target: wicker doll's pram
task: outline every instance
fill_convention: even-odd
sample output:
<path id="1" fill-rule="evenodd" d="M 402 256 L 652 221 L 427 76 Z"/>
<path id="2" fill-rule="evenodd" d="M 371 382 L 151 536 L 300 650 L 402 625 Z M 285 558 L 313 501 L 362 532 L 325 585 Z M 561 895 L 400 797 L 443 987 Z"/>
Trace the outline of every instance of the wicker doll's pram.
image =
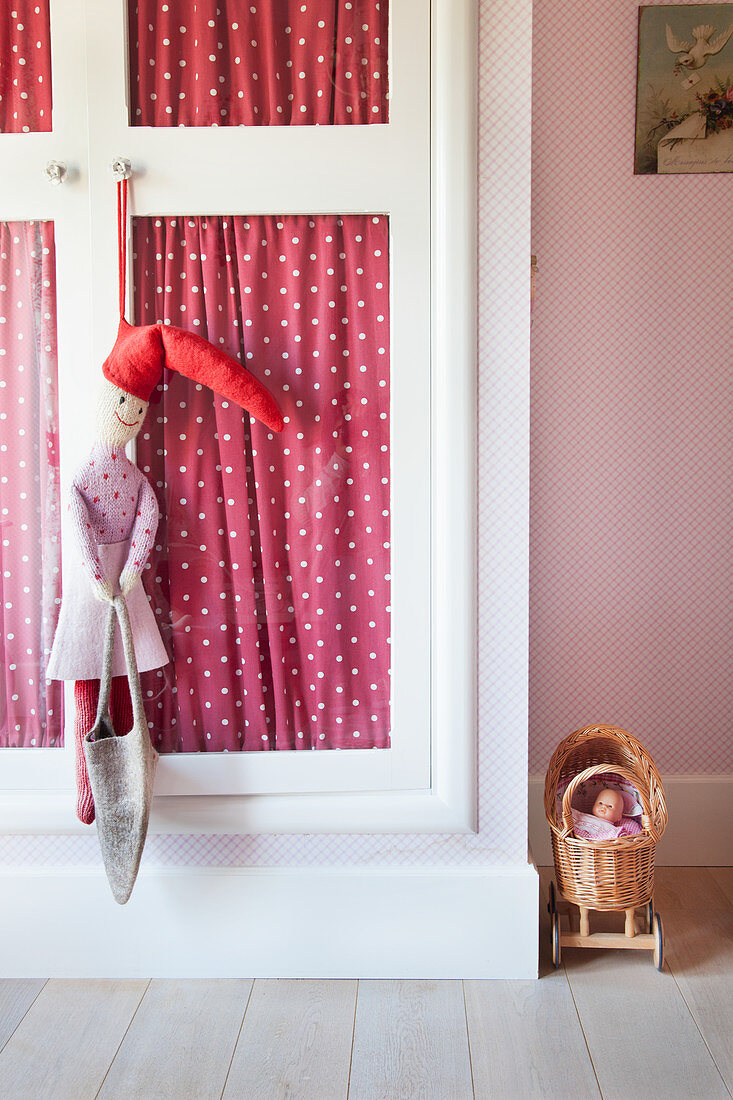
<path id="1" fill-rule="evenodd" d="M 663 963 L 663 936 L 660 916 L 653 909 L 654 878 L 656 846 L 666 827 L 667 811 L 662 782 L 653 761 L 636 737 L 620 728 L 597 724 L 578 730 L 562 741 L 550 761 L 545 782 L 545 813 L 550 826 L 557 890 L 564 901 L 580 907 L 580 929 L 566 934 L 560 927 L 560 908 L 556 905 L 554 885 L 551 885 L 549 906 L 552 922 L 553 961 L 559 967 L 562 946 L 647 948 L 654 950 L 655 965 L 661 970 Z M 631 783 L 636 790 L 643 810 L 640 835 L 592 841 L 575 836 L 571 810 L 573 797 L 578 787 L 595 776 L 612 773 Z M 626 912 L 625 933 L 590 933 L 588 910 Z M 635 910 L 644 908 L 645 934 L 638 935 L 634 923 Z M 558 808 L 558 790 L 566 784 L 560 808 Z"/>

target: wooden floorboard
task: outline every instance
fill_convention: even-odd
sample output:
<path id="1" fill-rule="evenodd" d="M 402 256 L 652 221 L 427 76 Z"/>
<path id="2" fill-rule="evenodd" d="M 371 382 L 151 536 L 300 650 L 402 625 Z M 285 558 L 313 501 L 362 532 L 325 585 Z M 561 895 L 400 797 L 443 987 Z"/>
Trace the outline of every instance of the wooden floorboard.
<path id="1" fill-rule="evenodd" d="M 657 868 L 654 904 L 663 919 L 668 966 L 662 975 L 653 969 L 649 955 L 613 951 L 564 950 L 563 961 L 604 1099 L 609 1100 L 641 1092 L 649 1099 L 686 1097 L 708 1100 L 727 1095 L 731 1085 L 733 1050 L 730 1021 L 733 1016 L 733 944 L 731 934 L 732 907 L 725 887 L 733 883 L 727 869 Z M 615 914 L 591 914 L 591 930 L 606 929 L 624 921 Z M 541 905 L 541 971 L 546 964 L 550 925 Z M 540 870 L 545 892 L 553 870 Z"/>
<path id="2" fill-rule="evenodd" d="M 357 982 L 345 980 L 257 980 L 254 985 L 224 1093 L 224 1100 L 277 1100 L 296 1097 L 300 1100 L 344 1100 L 347 1095 L 357 990 Z"/>
<path id="3" fill-rule="evenodd" d="M 651 956 L 641 952 L 565 949 L 563 961 L 604 1100 L 627 1100 L 631 1096 L 654 1100 L 728 1100 L 728 1093 L 692 1016 L 670 972 L 659 973 L 652 965 Z"/>
<path id="4" fill-rule="evenodd" d="M 494 1100 L 513 1100 L 536 1097 L 545 1100 L 589 1100 L 600 1095 L 583 1033 L 564 971 L 550 973 L 540 981 L 465 981 L 465 987 L 470 1049 L 476 1097 L 490 1097 Z"/>
<path id="5" fill-rule="evenodd" d="M 712 876 L 725 895 L 729 906 L 733 906 L 733 867 L 718 867 L 709 869 Z"/>
<path id="6" fill-rule="evenodd" d="M 2 1094 L 8 1100 L 93 1100 L 146 989 L 147 980 L 127 981 L 53 980 L 47 982 L 0 1054 L 0 1078 Z"/>
<path id="7" fill-rule="evenodd" d="M 252 985 L 252 980 L 156 980 L 151 982 L 132 1023 L 110 1067 L 99 1094 L 100 1100 L 154 1100 L 219 1100 L 223 1091 Z"/>
<path id="8" fill-rule="evenodd" d="M 729 901 L 724 891 L 706 867 L 662 867 L 655 869 L 654 906 L 664 916 L 665 911 L 690 909 L 698 911 L 712 909 L 727 908 Z"/>
<path id="9" fill-rule="evenodd" d="M 349 1100 L 376 1100 L 380 1098 L 419 1098 L 425 1100 L 473 1100 L 463 988 L 461 981 L 372 980 L 359 982 L 349 1096 Z"/>
<path id="10" fill-rule="evenodd" d="M 664 923 L 669 967 L 726 1085 L 733 1096 L 733 907 L 722 910 L 709 910 L 704 915 L 688 910 L 668 912 Z"/>
<path id="11" fill-rule="evenodd" d="M 0 1051 L 2 1050 L 20 1022 L 37 997 L 45 983 L 45 979 L 2 979 L 0 983 Z"/>

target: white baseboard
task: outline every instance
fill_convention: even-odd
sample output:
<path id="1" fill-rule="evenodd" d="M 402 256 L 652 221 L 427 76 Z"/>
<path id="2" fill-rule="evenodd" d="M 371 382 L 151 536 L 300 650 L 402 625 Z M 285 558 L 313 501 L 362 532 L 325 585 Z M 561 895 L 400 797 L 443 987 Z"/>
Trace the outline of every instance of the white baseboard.
<path id="1" fill-rule="evenodd" d="M 133 978 L 137 977 L 524 978 L 537 977 L 538 935 L 537 931 L 538 875 L 530 865 L 473 870 L 431 869 L 367 869 L 298 870 L 186 869 L 141 871 L 131 901 L 122 908 L 113 901 L 102 873 L 75 868 L 13 869 L 0 873 L 0 977 Z"/>
<path id="2" fill-rule="evenodd" d="M 657 849 L 656 862 L 658 866 L 728 866 L 733 864 L 733 775 L 696 775 L 671 774 L 661 777 L 669 814 L 669 822 Z M 529 830 L 530 846 L 537 865 L 552 865 L 550 834 L 544 811 L 544 776 L 532 775 L 529 782 Z"/>

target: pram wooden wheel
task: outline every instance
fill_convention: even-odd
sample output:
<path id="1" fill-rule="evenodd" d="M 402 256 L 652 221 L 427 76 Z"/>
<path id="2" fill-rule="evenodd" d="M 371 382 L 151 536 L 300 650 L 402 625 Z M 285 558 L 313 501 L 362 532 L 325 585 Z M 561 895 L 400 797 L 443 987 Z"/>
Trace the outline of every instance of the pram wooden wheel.
<path id="1" fill-rule="evenodd" d="M 561 957 L 562 951 L 561 944 L 560 921 L 559 914 L 555 910 L 551 916 L 551 933 L 552 961 L 555 968 L 559 968 L 561 964 Z"/>
<path id="2" fill-rule="evenodd" d="M 659 913 L 654 913 L 652 932 L 654 938 L 653 959 L 654 965 L 658 971 L 662 971 L 664 964 L 664 942 L 662 921 Z"/>
<path id="3" fill-rule="evenodd" d="M 653 898 L 647 904 L 644 909 L 646 922 L 645 929 L 645 933 L 650 933 L 653 931 L 654 911 Z"/>

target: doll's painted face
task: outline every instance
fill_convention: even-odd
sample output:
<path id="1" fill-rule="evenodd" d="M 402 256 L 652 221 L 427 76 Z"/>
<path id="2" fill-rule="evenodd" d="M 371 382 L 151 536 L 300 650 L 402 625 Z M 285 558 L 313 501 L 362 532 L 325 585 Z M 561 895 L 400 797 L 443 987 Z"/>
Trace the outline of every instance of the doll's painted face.
<path id="1" fill-rule="evenodd" d="M 116 386 L 105 378 L 102 384 L 97 403 L 96 423 L 98 440 L 113 446 L 123 446 L 135 438 L 143 424 L 148 408 L 148 403 Z"/>
<path id="2" fill-rule="evenodd" d="M 623 813 L 623 797 L 619 791 L 607 788 L 600 792 L 595 802 L 592 810 L 592 814 L 597 817 L 607 821 L 612 824 L 617 824 L 621 821 Z"/>

